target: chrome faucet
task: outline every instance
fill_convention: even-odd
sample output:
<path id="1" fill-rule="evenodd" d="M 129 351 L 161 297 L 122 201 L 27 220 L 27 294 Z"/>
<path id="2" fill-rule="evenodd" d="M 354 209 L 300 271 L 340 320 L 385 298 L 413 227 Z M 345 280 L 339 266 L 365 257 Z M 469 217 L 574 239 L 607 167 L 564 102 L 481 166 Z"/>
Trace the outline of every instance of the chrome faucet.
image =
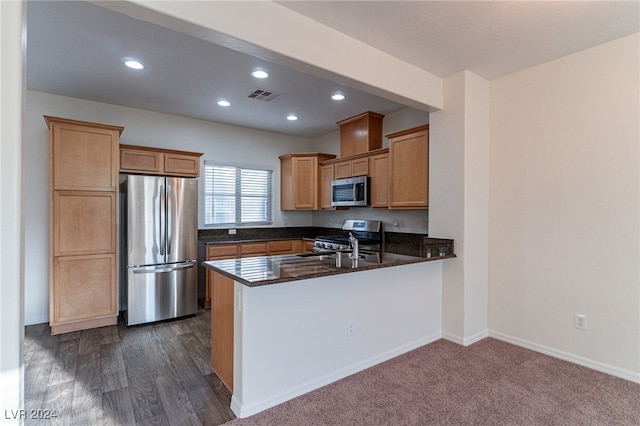
<path id="1" fill-rule="evenodd" d="M 349 255 L 349 259 L 350 257 L 352 261 L 352 268 L 357 268 L 358 266 L 359 252 L 359 243 L 357 238 L 353 236 L 353 235 L 350 231 L 349 236 L 349 240 L 352 251 Z"/>

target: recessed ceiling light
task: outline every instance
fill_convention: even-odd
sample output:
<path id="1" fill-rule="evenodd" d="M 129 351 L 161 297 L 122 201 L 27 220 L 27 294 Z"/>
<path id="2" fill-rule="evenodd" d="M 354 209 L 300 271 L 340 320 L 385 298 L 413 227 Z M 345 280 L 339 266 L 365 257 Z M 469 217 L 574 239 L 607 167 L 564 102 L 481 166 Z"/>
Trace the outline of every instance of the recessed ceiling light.
<path id="1" fill-rule="evenodd" d="M 144 65 L 138 61 L 137 60 L 129 59 L 127 60 L 125 60 L 124 64 L 128 67 L 132 69 L 139 70 L 144 69 Z"/>
<path id="2" fill-rule="evenodd" d="M 220 106 L 227 107 L 231 105 L 231 103 L 229 101 L 225 100 L 220 100 L 216 103 Z"/>
<path id="3" fill-rule="evenodd" d="M 260 70 L 255 70 L 250 74 L 255 78 L 264 79 L 269 77 L 269 75 L 266 71 Z"/>
<path id="4" fill-rule="evenodd" d="M 336 93 L 331 96 L 331 97 L 333 100 L 340 101 L 345 99 L 345 95 L 344 95 L 340 93 Z"/>
<path id="5" fill-rule="evenodd" d="M 295 115 L 291 114 L 286 117 L 288 121 L 294 121 L 298 119 L 299 118 Z"/>

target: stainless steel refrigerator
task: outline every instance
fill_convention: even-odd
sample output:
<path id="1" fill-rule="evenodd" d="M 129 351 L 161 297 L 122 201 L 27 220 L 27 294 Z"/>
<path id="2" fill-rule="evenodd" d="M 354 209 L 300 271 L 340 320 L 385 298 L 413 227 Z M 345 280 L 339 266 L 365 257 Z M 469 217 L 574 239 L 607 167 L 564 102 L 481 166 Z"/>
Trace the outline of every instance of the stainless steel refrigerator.
<path id="1" fill-rule="evenodd" d="M 194 178 L 181 178 L 127 175 L 122 182 L 122 213 L 123 247 L 122 264 L 126 265 L 123 271 L 123 301 L 124 317 L 127 325 L 139 324 L 194 314 L 197 310 L 197 210 L 198 181 Z"/>

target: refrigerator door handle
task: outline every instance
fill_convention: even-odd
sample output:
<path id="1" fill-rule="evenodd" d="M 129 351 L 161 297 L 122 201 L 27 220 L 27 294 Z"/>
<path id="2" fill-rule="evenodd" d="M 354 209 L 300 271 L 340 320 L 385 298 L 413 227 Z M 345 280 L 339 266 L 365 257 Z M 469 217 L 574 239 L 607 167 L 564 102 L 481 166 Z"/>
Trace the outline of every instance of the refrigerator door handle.
<path id="1" fill-rule="evenodd" d="M 159 186 L 159 203 L 160 201 L 159 210 L 159 222 L 160 244 L 160 255 L 165 255 L 166 245 L 166 201 L 165 186 L 162 179 Z"/>
<path id="2" fill-rule="evenodd" d="M 173 234 L 172 230 L 174 202 L 175 200 L 174 188 L 171 184 L 171 179 L 165 179 L 166 183 L 165 197 L 166 209 L 166 252 L 167 256 L 172 254 L 172 244 Z"/>
<path id="3" fill-rule="evenodd" d="M 177 270 L 190 268 L 195 266 L 198 261 L 193 261 L 185 262 L 180 264 L 168 265 L 164 267 L 159 268 L 149 267 L 134 267 L 128 269 L 135 274 L 153 274 L 167 272 L 172 272 Z"/>

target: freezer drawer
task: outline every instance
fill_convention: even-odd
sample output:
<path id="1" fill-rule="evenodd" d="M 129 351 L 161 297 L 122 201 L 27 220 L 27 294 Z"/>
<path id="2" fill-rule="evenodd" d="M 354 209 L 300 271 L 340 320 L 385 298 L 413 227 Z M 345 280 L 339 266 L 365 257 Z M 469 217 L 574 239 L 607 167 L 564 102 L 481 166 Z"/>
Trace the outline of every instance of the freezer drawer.
<path id="1" fill-rule="evenodd" d="M 127 309 L 124 314 L 127 325 L 132 325 L 179 317 L 196 313 L 197 309 L 197 261 L 173 265 L 163 265 L 148 267 L 128 268 L 127 277 Z"/>

